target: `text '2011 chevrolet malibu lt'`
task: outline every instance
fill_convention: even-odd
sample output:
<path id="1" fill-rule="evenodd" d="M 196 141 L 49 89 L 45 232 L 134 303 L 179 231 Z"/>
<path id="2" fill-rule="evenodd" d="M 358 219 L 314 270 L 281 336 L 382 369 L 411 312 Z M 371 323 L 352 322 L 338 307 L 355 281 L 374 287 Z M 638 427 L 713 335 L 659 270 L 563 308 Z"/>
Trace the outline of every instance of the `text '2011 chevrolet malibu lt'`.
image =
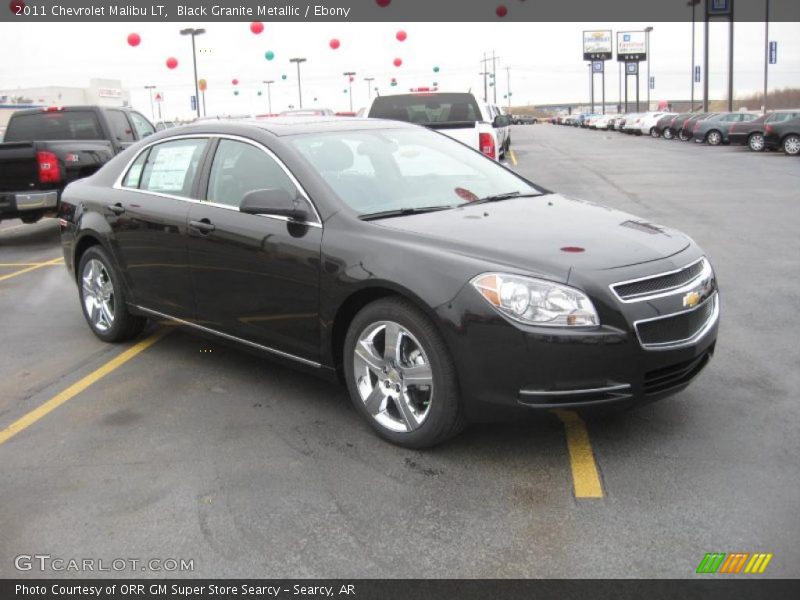
<path id="1" fill-rule="evenodd" d="M 474 150 L 433 131 L 405 123 L 374 120 L 294 118 L 254 122 L 218 122 L 168 130 L 149 137 L 120 154 L 92 176 L 69 185 L 59 212 L 66 265 L 75 276 L 86 321 L 100 339 L 114 343 L 140 334 L 147 318 L 167 319 L 345 382 L 354 404 L 379 435 L 399 445 L 420 448 L 437 444 L 459 432 L 466 423 L 522 410 L 563 408 L 584 409 L 636 406 L 684 389 L 711 359 L 717 335 L 719 304 L 715 274 L 703 251 L 686 235 L 619 211 L 550 193 Z"/>

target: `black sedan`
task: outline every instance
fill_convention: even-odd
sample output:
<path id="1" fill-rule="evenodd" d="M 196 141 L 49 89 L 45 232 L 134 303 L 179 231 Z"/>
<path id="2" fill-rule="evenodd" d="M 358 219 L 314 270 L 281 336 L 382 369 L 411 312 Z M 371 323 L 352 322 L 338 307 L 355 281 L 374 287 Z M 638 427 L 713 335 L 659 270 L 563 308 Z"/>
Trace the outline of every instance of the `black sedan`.
<path id="1" fill-rule="evenodd" d="M 217 122 L 167 130 L 131 147 L 93 175 L 66 188 L 60 214 L 65 262 L 75 278 L 85 318 L 95 335 L 109 343 L 129 339 L 142 331 L 147 318 L 165 319 L 345 382 L 356 408 L 382 437 L 406 447 L 429 447 L 455 434 L 468 422 L 535 409 L 636 406 L 683 389 L 709 361 L 715 346 L 719 308 L 715 275 L 702 250 L 685 234 L 621 212 L 548 192 L 466 146 L 436 132 L 406 123 L 375 120 L 279 119 L 257 122 Z"/>

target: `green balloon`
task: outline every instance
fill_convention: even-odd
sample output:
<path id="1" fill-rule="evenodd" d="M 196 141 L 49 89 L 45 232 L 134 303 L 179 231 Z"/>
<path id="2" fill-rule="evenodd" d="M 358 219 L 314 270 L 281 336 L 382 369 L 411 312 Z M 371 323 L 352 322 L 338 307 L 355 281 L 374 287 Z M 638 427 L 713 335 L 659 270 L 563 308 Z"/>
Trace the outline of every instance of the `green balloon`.
<path id="1" fill-rule="evenodd" d="M 344 89 L 343 92 L 344 93 L 346 94 L 348 91 L 347 89 Z"/>
<path id="2" fill-rule="evenodd" d="M 238 90 L 234 90 L 233 94 L 238 96 L 239 95 L 239 91 Z"/>
<path id="3" fill-rule="evenodd" d="M 315 102 L 319 101 L 318 100 L 318 98 L 316 97 L 312 100 Z"/>
<path id="4" fill-rule="evenodd" d="M 438 87 L 438 82 L 434 81 L 433 84 L 434 87 Z"/>
<path id="5" fill-rule="evenodd" d="M 266 60 L 271 61 L 274 59 L 275 55 L 273 51 L 267 51 L 265 54 L 265 56 Z"/>
<path id="6" fill-rule="evenodd" d="M 433 68 L 433 72 L 438 73 L 440 70 L 441 69 L 437 66 L 434 66 Z"/>
<path id="7" fill-rule="evenodd" d="M 503 97 L 505 100 L 507 97 L 507 95 L 504 94 Z"/>
<path id="8" fill-rule="evenodd" d="M 282 80 L 286 80 L 287 79 L 287 75 L 285 74 L 284 74 L 281 76 Z"/>
<path id="9" fill-rule="evenodd" d="M 262 91 L 258 91 L 257 94 L 258 96 L 262 96 Z"/>

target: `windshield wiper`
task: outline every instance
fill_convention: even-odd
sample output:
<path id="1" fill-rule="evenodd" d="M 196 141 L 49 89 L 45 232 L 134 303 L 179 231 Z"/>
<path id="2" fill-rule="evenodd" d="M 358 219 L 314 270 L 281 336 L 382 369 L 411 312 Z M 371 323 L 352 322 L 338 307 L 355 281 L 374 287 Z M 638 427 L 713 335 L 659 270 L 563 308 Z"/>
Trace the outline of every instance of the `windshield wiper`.
<path id="1" fill-rule="evenodd" d="M 539 196 L 539 193 L 522 193 L 518 191 L 517 191 L 487 196 L 468 203 L 463 206 L 482 204 L 515 198 Z"/>
<path id="2" fill-rule="evenodd" d="M 368 221 L 399 216 L 405 216 L 425 213 L 450 209 L 454 207 L 451 205 L 442 205 L 440 206 L 436 206 L 413 208 L 404 208 L 371 213 L 364 214 L 359 217 L 361 220 Z"/>

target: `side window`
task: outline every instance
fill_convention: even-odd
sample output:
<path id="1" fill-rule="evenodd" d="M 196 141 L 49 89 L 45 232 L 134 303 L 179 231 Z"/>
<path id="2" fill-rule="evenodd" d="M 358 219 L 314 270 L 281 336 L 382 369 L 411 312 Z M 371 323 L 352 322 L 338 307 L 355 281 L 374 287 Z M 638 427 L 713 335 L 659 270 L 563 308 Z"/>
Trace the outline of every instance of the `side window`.
<path id="1" fill-rule="evenodd" d="M 162 143 L 152 147 L 143 169 L 139 189 L 185 197 L 190 197 L 193 182 L 199 167 L 200 161 L 207 143 L 207 139 L 181 139 Z"/>
<path id="2" fill-rule="evenodd" d="M 259 148 L 247 143 L 226 139 L 220 139 L 213 161 L 208 186 L 207 201 L 238 208 L 244 196 L 252 190 L 283 188 L 293 196 L 297 194 L 297 189 L 289 177 L 276 161 Z"/>
<path id="3" fill-rule="evenodd" d="M 154 133 L 154 129 L 147 119 L 138 113 L 134 112 L 130 112 L 129 115 L 132 123 L 138 135 L 139 139 L 143 138 Z"/>
<path id="4" fill-rule="evenodd" d="M 122 187 L 134 188 L 138 188 L 141 180 L 141 175 L 149 153 L 149 149 L 142 152 L 131 165 L 122 182 Z"/>
<path id="5" fill-rule="evenodd" d="M 110 124 L 113 134 L 119 142 L 133 142 L 135 140 L 131 126 L 124 112 L 116 110 L 107 110 L 106 114 Z"/>

